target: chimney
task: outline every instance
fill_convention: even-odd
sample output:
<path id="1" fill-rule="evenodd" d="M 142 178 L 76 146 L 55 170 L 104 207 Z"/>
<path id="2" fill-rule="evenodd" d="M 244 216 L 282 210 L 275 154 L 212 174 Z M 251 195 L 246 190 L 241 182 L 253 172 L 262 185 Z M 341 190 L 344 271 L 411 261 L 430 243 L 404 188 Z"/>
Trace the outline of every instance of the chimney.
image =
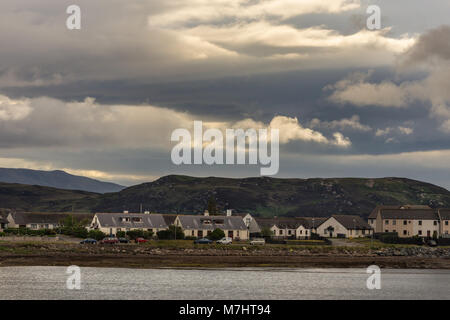
<path id="1" fill-rule="evenodd" d="M 150 211 L 145 211 L 144 214 L 150 214 Z"/>
<path id="2" fill-rule="evenodd" d="M 209 211 L 207 210 L 204 211 L 204 216 L 209 216 Z"/>
<path id="3" fill-rule="evenodd" d="M 128 214 L 129 212 L 130 211 L 125 211 L 127 210 L 123 211 L 124 214 Z"/>
<path id="4" fill-rule="evenodd" d="M 226 216 L 228 217 L 232 216 L 232 210 L 231 209 L 227 209 L 226 212 Z"/>

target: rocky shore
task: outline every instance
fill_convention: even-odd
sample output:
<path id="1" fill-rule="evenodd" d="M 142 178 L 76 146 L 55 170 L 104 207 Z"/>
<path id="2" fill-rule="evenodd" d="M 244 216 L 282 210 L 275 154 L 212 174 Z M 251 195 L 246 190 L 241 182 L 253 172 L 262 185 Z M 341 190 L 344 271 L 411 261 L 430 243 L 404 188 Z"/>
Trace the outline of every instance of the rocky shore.
<path id="1" fill-rule="evenodd" d="M 370 249 L 365 247 L 300 247 L 296 248 L 270 247 L 254 247 L 246 246 L 234 247 L 166 248 L 161 248 L 144 245 L 90 245 L 82 246 L 77 244 L 59 243 L 0 243 L 0 266 L 62 266 L 73 265 L 99 267 L 161 268 L 166 267 L 172 268 L 183 267 L 191 268 L 208 267 L 214 268 L 227 267 L 366 267 L 372 264 L 387 268 L 431 268 L 450 269 L 450 248 L 408 247 Z"/>

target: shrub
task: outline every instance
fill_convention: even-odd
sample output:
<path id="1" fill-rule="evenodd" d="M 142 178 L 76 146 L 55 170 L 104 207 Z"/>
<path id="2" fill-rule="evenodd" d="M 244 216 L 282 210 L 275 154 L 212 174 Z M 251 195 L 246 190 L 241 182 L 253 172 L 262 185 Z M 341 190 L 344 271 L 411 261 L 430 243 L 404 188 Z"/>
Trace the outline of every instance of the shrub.
<path id="1" fill-rule="evenodd" d="M 2 237 L 6 236 L 6 233 L 4 232 L 0 232 L 0 237 Z"/>
<path id="2" fill-rule="evenodd" d="M 183 239 L 188 240 L 195 240 L 198 238 L 194 236 L 187 236 Z"/>
<path id="3" fill-rule="evenodd" d="M 101 240 L 106 237 L 106 234 L 99 230 L 90 230 L 87 235 L 87 237 L 92 238 L 96 240 Z"/>
<path id="4" fill-rule="evenodd" d="M 119 238 L 125 238 L 126 236 L 126 232 L 124 231 L 117 231 L 116 236 Z"/>
<path id="5" fill-rule="evenodd" d="M 172 225 L 166 230 L 162 230 L 158 232 L 157 233 L 158 239 L 164 240 L 175 239 L 179 239 L 181 240 L 185 238 L 184 234 L 181 228 L 174 225 Z"/>
<path id="6" fill-rule="evenodd" d="M 225 235 L 224 231 L 218 228 L 217 228 L 212 232 L 208 235 L 208 237 L 209 239 L 215 241 L 220 239 L 224 237 L 225 237 Z"/>

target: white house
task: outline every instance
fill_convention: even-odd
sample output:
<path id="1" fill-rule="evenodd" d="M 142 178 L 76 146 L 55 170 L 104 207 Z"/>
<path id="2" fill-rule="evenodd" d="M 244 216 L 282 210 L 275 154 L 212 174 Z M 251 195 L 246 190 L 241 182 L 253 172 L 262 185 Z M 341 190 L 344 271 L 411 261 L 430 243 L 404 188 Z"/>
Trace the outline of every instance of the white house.
<path id="1" fill-rule="evenodd" d="M 185 236 L 195 237 L 200 238 L 205 237 L 217 228 L 223 230 L 226 237 L 238 240 L 245 240 L 249 239 L 249 231 L 243 219 L 239 216 L 209 216 L 206 212 L 205 215 L 178 215 L 175 221 L 175 225 L 182 228 Z"/>
<path id="2" fill-rule="evenodd" d="M 166 224 L 165 220 L 161 214 L 150 214 L 130 213 L 124 212 L 126 213 L 96 213 L 93 218 L 90 227 L 91 230 L 99 230 L 110 235 L 116 235 L 118 231 L 125 231 L 140 230 L 153 232 L 155 234 L 159 231 L 168 229 L 168 225 Z"/>
<path id="3" fill-rule="evenodd" d="M 361 217 L 352 215 L 333 215 L 327 219 L 320 224 L 317 228 L 317 234 L 323 237 L 341 237 L 345 238 L 364 237 L 372 235 L 373 231 L 369 224 L 364 221 Z"/>
<path id="4" fill-rule="evenodd" d="M 90 214 L 75 214 L 71 215 L 66 213 L 41 213 L 19 212 L 10 212 L 7 217 L 8 225 L 9 228 L 27 228 L 32 230 L 49 229 L 53 229 L 61 226 L 61 221 L 70 216 L 74 217 L 78 221 L 86 218 L 90 218 L 93 216 Z"/>

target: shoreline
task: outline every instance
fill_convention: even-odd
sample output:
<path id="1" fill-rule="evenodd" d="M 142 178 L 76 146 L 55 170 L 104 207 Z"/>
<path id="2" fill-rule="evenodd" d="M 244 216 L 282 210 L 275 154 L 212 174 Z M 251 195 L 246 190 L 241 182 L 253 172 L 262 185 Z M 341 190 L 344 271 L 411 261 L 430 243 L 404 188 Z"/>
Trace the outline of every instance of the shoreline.
<path id="1" fill-rule="evenodd" d="M 236 247 L 225 246 L 184 248 L 148 245 L 106 245 L 84 246 L 72 243 L 12 242 L 0 242 L 0 266 L 62 266 L 77 265 L 81 267 L 108 267 L 131 268 L 225 268 L 248 267 L 255 268 L 262 267 L 291 268 L 365 268 L 371 265 L 376 265 L 382 268 L 403 269 L 450 269 L 450 248 L 440 249 L 415 247 L 393 248 L 339 247 L 306 247 L 302 246 L 292 247 L 269 246 L 265 247 Z"/>

